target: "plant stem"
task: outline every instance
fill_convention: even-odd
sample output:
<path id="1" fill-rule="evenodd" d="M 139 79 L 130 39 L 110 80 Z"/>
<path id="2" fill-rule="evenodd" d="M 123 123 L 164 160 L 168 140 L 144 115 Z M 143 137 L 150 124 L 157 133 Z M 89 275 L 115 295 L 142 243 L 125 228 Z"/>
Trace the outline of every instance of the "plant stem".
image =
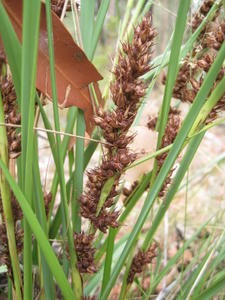
<path id="1" fill-rule="evenodd" d="M 22 299 L 22 292 L 21 294 L 22 286 L 21 274 L 20 270 L 19 261 L 17 253 L 16 242 L 15 238 L 14 223 L 12 210 L 11 203 L 11 194 L 9 185 L 4 175 L 0 172 L 0 187 L 2 203 L 4 215 L 5 216 L 1 216 L 4 218 L 7 234 L 9 251 L 12 265 L 14 281 L 16 291 L 16 295 L 18 300 Z M 8 154 L 8 146 L 6 130 L 5 126 L 1 126 L 0 129 L 1 142 L 0 145 L 0 157 L 7 167 L 9 167 Z M 1 92 L 0 95 L 0 122 L 5 122 L 4 115 L 3 105 L 2 101 Z"/>
<path id="2" fill-rule="evenodd" d="M 37 63 L 38 45 L 39 35 L 40 9 L 41 5 L 40 1 L 35 1 L 32 3 L 28 0 L 23 0 L 23 19 L 22 42 L 21 81 L 21 89 L 20 93 L 21 105 L 21 113 L 22 137 L 21 141 L 22 147 L 22 189 L 30 205 L 32 202 L 32 191 L 33 177 L 32 171 L 33 149 L 33 144 L 34 136 L 33 132 L 35 103 L 36 85 L 36 75 Z M 24 219 L 24 295 L 24 299 L 29 300 L 33 298 L 32 281 L 32 233 L 30 227 Z"/>
<path id="3" fill-rule="evenodd" d="M 190 136 L 194 134 L 197 130 L 203 123 L 206 119 L 208 115 L 216 104 L 223 96 L 225 92 L 225 75 L 223 78 L 218 84 L 211 95 L 210 95 L 208 99 L 202 108 L 191 129 L 189 134 Z"/>
<path id="4" fill-rule="evenodd" d="M 64 239 L 67 232 L 68 243 L 69 247 L 70 261 L 72 276 L 72 281 L 76 299 L 82 299 L 82 284 L 80 275 L 78 270 L 76 266 L 77 260 L 74 244 L 72 229 L 70 223 L 68 211 L 68 207 L 66 193 L 66 188 L 64 174 L 63 163 L 62 150 L 60 136 L 56 135 L 57 156 L 58 164 L 58 172 L 60 183 L 62 202 L 63 227 Z M 56 85 L 55 69 L 54 58 L 53 37 L 52 30 L 52 18 L 51 13 L 50 0 L 46 0 L 46 10 L 47 26 L 48 36 L 49 50 L 50 66 L 51 74 L 52 92 L 54 115 L 55 129 L 60 132 L 60 128 L 58 108 Z"/>
<path id="5" fill-rule="evenodd" d="M 83 184 L 84 162 L 84 140 L 82 139 L 76 139 L 75 165 L 75 171 L 73 183 L 72 199 L 71 206 L 72 210 L 72 214 L 73 228 L 77 233 L 81 231 L 81 227 L 80 206 L 80 202 L 79 200 L 81 195 L 83 191 Z M 77 126 L 76 131 L 77 135 L 82 136 L 86 135 L 85 134 L 85 127 L 84 114 L 82 110 L 78 109 L 77 116 Z"/>

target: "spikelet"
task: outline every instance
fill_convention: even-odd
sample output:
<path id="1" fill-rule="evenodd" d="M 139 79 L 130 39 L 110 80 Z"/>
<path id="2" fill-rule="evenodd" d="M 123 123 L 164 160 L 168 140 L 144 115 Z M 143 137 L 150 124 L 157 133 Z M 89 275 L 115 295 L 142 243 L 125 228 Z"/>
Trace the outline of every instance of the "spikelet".
<path id="1" fill-rule="evenodd" d="M 161 148 L 163 148 L 173 143 L 176 137 L 180 127 L 181 121 L 180 115 L 180 111 L 177 109 L 170 107 L 167 124 L 165 130 L 164 134 L 162 139 Z M 159 197 L 163 197 L 170 183 L 171 183 L 171 179 L 173 174 L 173 170 L 171 170 L 168 175 L 160 191 L 159 196 Z M 157 157 L 157 163 L 158 161 L 157 168 L 157 174 L 159 173 L 162 166 L 168 154 L 167 152 L 166 152 L 158 156 Z M 155 116 L 154 118 L 150 118 L 149 122 L 147 123 L 147 127 L 151 130 L 155 130 L 156 122 L 157 124 L 157 119 Z"/>
<path id="2" fill-rule="evenodd" d="M 101 165 L 87 173 L 88 181 L 85 192 L 81 197 L 81 214 L 84 218 L 88 218 L 94 226 L 103 232 L 106 232 L 109 226 L 114 228 L 119 226 L 117 220 L 119 212 L 108 209 L 114 204 L 114 200 L 117 193 L 116 189 L 118 185 L 120 177 L 124 169 L 136 159 L 136 154 L 129 151 L 128 146 L 133 141 L 133 135 L 128 135 L 128 131 L 134 120 L 141 100 L 145 94 L 146 89 L 144 81 L 139 78 L 151 69 L 149 64 L 151 57 L 150 47 L 152 47 L 154 38 L 156 34 L 155 30 L 151 27 L 151 20 L 149 15 L 146 15 L 143 20 L 134 30 L 134 35 L 131 43 L 127 42 L 122 45 L 122 49 L 119 54 L 118 63 L 113 72 L 115 76 L 115 80 L 111 83 L 110 87 L 112 99 L 116 106 L 115 110 L 111 111 L 105 111 L 99 109 L 95 117 L 95 122 L 102 130 L 103 136 L 108 144 L 105 147 L 104 156 Z M 115 175 L 115 181 L 111 191 L 106 200 L 99 214 L 96 214 L 98 204 L 102 189 L 106 180 Z"/>
<path id="3" fill-rule="evenodd" d="M 76 232 L 74 235 L 74 243 L 78 261 L 77 264 L 78 269 L 80 273 L 94 273 L 97 271 L 96 267 L 94 263 L 94 258 L 95 250 L 92 246 L 92 244 L 94 236 L 90 234 L 91 235 L 87 235 L 83 232 L 82 232 L 78 234 Z"/>
<path id="4" fill-rule="evenodd" d="M 47 217 L 49 212 L 50 206 L 50 204 L 52 200 L 52 193 L 50 192 L 48 193 L 44 192 L 44 203 L 46 215 Z"/>
<path id="5" fill-rule="evenodd" d="M 144 269 L 147 265 L 148 264 L 152 263 L 153 259 L 157 256 L 157 247 L 158 247 L 156 243 L 153 243 L 148 249 L 148 250 L 144 252 L 145 251 L 139 250 L 138 252 L 134 257 L 129 271 L 127 279 L 127 283 L 130 284 L 132 283 L 136 274 L 142 273 Z"/>
<path id="6" fill-rule="evenodd" d="M 0 213 L 2 217 L 2 222 L 0 225 L 0 264 L 4 264 L 7 266 L 9 274 L 12 278 L 12 269 L 9 250 L 8 240 L 6 228 L 4 221 L 4 217 L 2 204 L 1 193 L 0 195 Z M 19 254 L 22 252 L 23 248 L 23 238 L 24 234 L 23 231 L 18 223 L 23 217 L 22 212 L 18 203 L 13 194 L 12 192 L 11 195 L 11 203 L 12 211 L 14 222 L 14 226 L 16 242 L 17 252 Z"/>
<path id="7" fill-rule="evenodd" d="M 18 114 L 17 103 L 17 98 L 15 90 L 14 85 L 11 78 L 6 78 L 8 79 L 1 79 L 0 84 L 0 86 L 4 108 L 5 121 L 6 125 L 8 123 L 15 125 L 20 125 L 21 121 L 21 116 L 19 112 Z M 12 127 L 8 126 L 6 127 L 7 131 L 8 146 L 9 152 L 9 157 L 12 158 L 18 157 L 21 151 L 21 136 L 17 129 L 17 128 Z"/>
<path id="8" fill-rule="evenodd" d="M 204 0 L 198 11 L 199 12 L 196 12 L 193 18 L 192 23 L 192 27 L 193 33 L 198 28 L 205 17 L 206 16 L 213 5 L 214 4 L 214 0 Z M 202 33 L 203 35 L 204 33 L 204 29 Z"/>

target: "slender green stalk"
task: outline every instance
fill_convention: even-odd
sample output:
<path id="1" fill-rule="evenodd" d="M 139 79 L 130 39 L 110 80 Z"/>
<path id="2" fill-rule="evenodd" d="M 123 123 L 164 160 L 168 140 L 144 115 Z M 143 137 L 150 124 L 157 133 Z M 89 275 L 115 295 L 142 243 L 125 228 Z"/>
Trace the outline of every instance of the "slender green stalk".
<path id="1" fill-rule="evenodd" d="M 12 283 L 11 280 L 8 276 L 8 298 L 6 299 L 10 300 L 13 300 Z"/>
<path id="2" fill-rule="evenodd" d="M 59 135 L 56 135 L 56 143 L 58 155 L 57 154 L 58 162 L 58 172 L 60 183 L 60 189 L 62 201 L 62 207 L 61 205 L 62 210 L 63 224 L 63 231 L 64 239 L 67 232 L 68 243 L 69 247 L 70 260 L 70 264 L 72 273 L 72 279 L 74 291 L 75 291 L 76 299 L 82 299 L 82 285 L 80 275 L 78 270 L 76 266 L 77 260 L 75 251 L 72 231 L 69 219 L 68 208 L 66 193 L 66 188 L 64 176 L 63 161 L 60 137 Z M 46 3 L 46 14 L 47 22 L 48 40 L 49 48 L 50 68 L 51 74 L 52 92 L 54 115 L 55 129 L 60 132 L 60 127 L 58 111 L 57 93 L 56 88 L 56 83 L 54 63 L 54 54 L 52 34 L 52 20 L 50 2 L 51 1 L 47 0 Z"/>
<path id="3" fill-rule="evenodd" d="M 185 181 L 185 200 L 184 217 L 184 240 L 186 240 L 186 236 L 187 220 L 187 212 L 188 202 L 189 184 L 189 170 L 188 168 Z M 180 282 L 181 289 L 181 293 L 183 296 L 183 289 L 184 271 L 184 266 L 185 268 L 184 261 L 184 251 L 183 249 L 182 260 L 182 266 Z"/>
<path id="4" fill-rule="evenodd" d="M 119 40 L 122 40 L 124 36 L 125 32 L 126 29 L 128 24 L 131 13 L 132 7 L 133 9 L 134 1 L 135 0 L 128 0 L 123 21 L 119 35 Z"/>
<path id="5" fill-rule="evenodd" d="M 144 0 L 139 0 L 137 3 L 134 13 L 129 23 L 127 31 L 127 36 L 129 37 L 131 35 L 133 28 L 136 24 L 139 19 L 139 18 L 143 17 L 143 14 L 141 14 L 141 10 L 143 9 L 143 5 L 144 6 L 146 1 Z M 146 4 L 145 11 L 149 11 L 150 8 L 152 4 L 152 0 L 151 0 Z"/>
<path id="6" fill-rule="evenodd" d="M 178 10 L 175 28 L 173 39 L 171 47 L 171 51 L 168 69 L 168 72 L 163 100 L 158 121 L 159 127 L 159 132 L 157 144 L 157 150 L 160 149 L 168 118 L 173 89 L 176 78 L 178 71 L 179 63 L 179 59 L 184 32 L 186 24 L 187 17 L 191 1 L 189 0 L 181 3 Z M 151 185 L 153 184 L 157 171 L 157 160 L 155 160 L 153 171 L 153 175 L 151 179 Z"/>
<path id="7" fill-rule="evenodd" d="M 162 154 L 169 151 L 171 148 L 173 144 L 171 144 L 167 146 L 158 150 L 153 153 L 149 154 L 138 160 L 137 160 L 130 165 L 124 170 L 126 170 L 130 169 L 145 162 Z"/>
<path id="8" fill-rule="evenodd" d="M 30 204 L 31 204 L 32 194 L 32 186 L 33 180 L 32 171 L 33 149 L 33 137 L 34 115 L 34 111 L 36 87 L 36 74 L 37 64 L 38 42 L 39 31 L 40 13 L 40 8 L 41 4 L 39 0 L 33 3 L 28 0 L 23 1 L 23 11 L 22 54 L 21 83 L 21 114 L 22 136 L 21 140 L 22 148 L 22 185 L 24 193 Z M 25 220 L 24 223 L 24 299 L 28 300 L 32 299 L 32 233 L 28 224 Z"/>
<path id="9" fill-rule="evenodd" d="M 59 177 L 56 169 L 53 180 L 51 188 L 52 198 L 50 205 L 48 217 L 48 227 L 50 226 L 50 222 L 55 201 L 55 199 L 59 182 Z M 75 107 L 71 107 L 68 112 L 68 118 L 67 125 L 65 131 L 67 133 L 72 133 L 77 115 L 77 108 Z M 65 161 L 66 155 L 70 140 L 70 136 L 64 136 L 62 143 L 62 151 L 63 161 Z M 54 160 L 56 163 L 56 159 L 55 148 L 55 140 L 53 135 L 49 133 L 48 137 L 50 144 L 51 150 L 53 154 Z M 48 130 L 48 125 L 46 113 L 43 111 L 42 117 L 44 121 L 45 125 L 45 126 Z M 60 206 L 57 211 L 56 215 L 59 215 L 60 210 L 61 212 Z M 55 227 L 57 233 L 59 227 Z"/>
<path id="10" fill-rule="evenodd" d="M 36 100 L 38 104 L 39 110 L 40 108 L 40 112 L 45 128 L 48 130 L 53 130 L 53 129 L 49 121 L 46 113 L 41 102 L 41 101 L 37 94 L 36 96 Z M 57 164 L 57 155 L 56 146 L 56 142 L 54 134 L 47 132 L 48 139 L 51 150 L 55 164 Z"/>
<path id="11" fill-rule="evenodd" d="M 35 140 L 34 149 L 35 154 L 34 156 L 33 169 L 34 191 L 35 210 L 37 215 L 38 220 L 41 226 L 47 237 L 47 221 L 44 203 L 44 201 L 41 183 L 40 173 L 38 163 L 38 156 L 37 139 Z M 45 295 L 46 300 L 54 300 L 55 298 L 54 289 L 54 285 L 52 275 L 48 266 L 45 258 L 42 251 L 41 252 L 41 262 L 42 268 L 41 268 L 43 279 L 43 283 Z"/>
<path id="12" fill-rule="evenodd" d="M 77 28 L 78 32 L 80 30 L 81 32 L 82 44 L 79 40 L 80 45 L 84 50 L 90 60 L 91 52 L 93 53 L 94 52 L 94 48 L 92 46 L 92 40 L 94 29 L 94 11 L 95 5 L 94 1 L 84 0 L 81 1 L 80 16 L 80 28 Z"/>
<path id="13" fill-rule="evenodd" d="M 224 96 L 225 92 L 225 75 L 220 82 L 219 82 L 214 90 L 203 107 L 202 108 L 191 129 L 189 134 L 190 136 L 194 134 L 197 130 L 203 123 L 206 119 L 209 114 L 218 101 Z"/>
<path id="14" fill-rule="evenodd" d="M 72 210 L 72 214 L 73 228 L 76 232 L 80 232 L 81 230 L 80 204 L 80 197 L 83 191 L 83 186 L 84 164 L 84 140 L 82 139 L 77 139 L 76 142 L 75 163 L 75 172 L 73 184 L 72 202 L 71 204 Z M 85 127 L 84 114 L 82 110 L 78 109 L 77 118 L 77 123 L 76 134 L 79 136 L 84 136 L 85 134 Z"/>
<path id="15" fill-rule="evenodd" d="M 117 176 L 113 176 L 109 178 L 108 178 L 104 184 L 103 188 L 102 189 L 101 193 L 97 207 L 96 214 L 98 216 L 107 198 L 110 193 L 115 181 L 116 177 Z"/>
<path id="16" fill-rule="evenodd" d="M 125 265 L 126 267 L 125 272 L 123 278 L 122 285 L 119 297 L 119 300 L 125 300 L 128 292 L 131 285 L 132 284 L 127 284 L 127 280 L 130 268 L 132 263 L 136 245 L 133 245 L 133 246 L 129 254 L 129 256 L 127 260 Z"/>
<path id="17" fill-rule="evenodd" d="M 12 210 L 11 203 L 11 194 L 9 185 L 4 175 L 1 173 L 0 180 L 0 187 L 1 197 L 4 215 L 2 217 L 5 222 L 8 240 L 8 244 L 10 257 L 13 271 L 14 282 L 16 295 L 17 299 L 22 299 L 22 284 L 21 275 L 18 256 L 17 253 L 16 242 L 15 238 L 14 223 Z M 1 142 L 0 143 L 0 157 L 7 167 L 9 167 L 8 162 L 8 146 L 6 130 L 5 126 L 1 126 L 0 129 Z M 5 122 L 4 115 L 3 105 L 2 101 L 1 92 L 0 93 L 0 122 L 3 123 Z"/>
<path id="18" fill-rule="evenodd" d="M 101 293 L 102 294 L 106 286 L 109 279 L 110 279 L 111 271 L 112 261 L 114 250 L 115 237 L 117 232 L 115 229 L 111 228 L 109 230 L 109 234 L 107 240 L 106 258 L 105 259 L 104 270 L 102 282 Z"/>
<path id="19" fill-rule="evenodd" d="M 90 54 L 89 58 L 92 60 L 94 56 L 95 51 L 97 46 L 97 42 L 98 42 L 105 18 L 106 15 L 109 7 L 110 1 L 111 0 L 103 0 L 105 1 L 101 1 L 101 4 L 97 15 L 93 32 L 92 42 L 90 46 Z"/>
<path id="20" fill-rule="evenodd" d="M 120 227 L 115 230 L 117 234 L 121 228 L 124 223 L 124 222 L 129 215 L 132 210 L 138 201 L 141 197 L 148 186 L 150 181 L 151 175 L 153 173 L 149 172 L 148 174 L 144 175 L 144 176 L 137 188 L 131 196 L 129 197 L 128 198 L 126 202 L 126 207 L 124 211 L 120 217 L 119 220 Z M 104 243 L 97 254 L 96 253 L 95 260 L 98 262 L 101 258 L 106 250 L 107 244 L 107 240 L 108 238 L 105 239 Z"/>
<path id="21" fill-rule="evenodd" d="M 99 144 L 93 141 L 90 141 L 88 145 L 85 150 L 84 157 L 84 170 L 85 170 L 90 160 L 98 145 Z M 94 139 L 100 140 L 99 132 L 98 131 L 96 127 L 93 132 L 92 137 Z"/>

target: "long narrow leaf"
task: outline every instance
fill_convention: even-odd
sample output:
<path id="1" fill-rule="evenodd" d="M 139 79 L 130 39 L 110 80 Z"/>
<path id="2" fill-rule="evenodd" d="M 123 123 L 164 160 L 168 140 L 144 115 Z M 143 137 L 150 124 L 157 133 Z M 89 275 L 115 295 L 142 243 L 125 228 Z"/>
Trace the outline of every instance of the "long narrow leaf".
<path id="1" fill-rule="evenodd" d="M 38 221 L 36 217 L 27 200 L 22 192 L 11 176 L 7 168 L 4 163 L 0 159 L 0 167 L 10 185 L 10 186 L 16 197 L 18 202 L 29 225 L 36 238 L 48 264 L 65 298 L 69 300 L 73 299 L 74 295 L 71 289 L 62 269 L 47 239 L 45 234 Z"/>
<path id="2" fill-rule="evenodd" d="M 21 100 L 21 120 L 22 130 L 21 128 L 22 135 L 21 139 L 22 149 L 22 183 L 23 191 L 26 197 L 31 204 L 32 194 L 33 174 L 32 173 L 33 147 L 34 135 L 33 136 L 34 116 L 36 85 L 36 75 L 37 65 L 38 43 L 39 30 L 40 16 L 40 9 L 41 5 L 40 1 L 35 1 L 33 4 L 30 0 L 25 0 L 23 4 L 23 21 L 22 44 L 21 78 L 21 92 L 20 96 Z M 26 221 L 24 223 L 24 299 L 32 299 L 32 233 Z"/>

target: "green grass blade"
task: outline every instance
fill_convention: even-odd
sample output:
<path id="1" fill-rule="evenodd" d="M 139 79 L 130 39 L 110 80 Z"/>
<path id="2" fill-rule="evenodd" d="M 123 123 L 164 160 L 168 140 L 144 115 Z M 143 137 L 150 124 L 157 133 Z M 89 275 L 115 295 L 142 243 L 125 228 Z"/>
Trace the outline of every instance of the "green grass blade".
<path id="1" fill-rule="evenodd" d="M 174 85 L 178 71 L 179 65 L 179 59 L 181 48 L 184 32 L 186 24 L 187 17 L 191 1 L 186 1 L 181 3 L 180 4 L 178 11 L 176 20 L 176 24 L 172 42 L 168 70 L 164 95 L 159 117 L 157 123 L 159 130 L 157 145 L 157 150 L 160 149 L 167 122 L 173 90 Z M 157 170 L 157 160 L 155 160 L 153 171 L 153 175 L 151 180 L 151 184 L 154 182 Z"/>
<path id="2" fill-rule="evenodd" d="M 122 40 L 124 36 L 129 20 L 133 6 L 134 6 L 134 0 L 128 0 L 127 3 L 127 4 L 124 17 L 123 20 L 119 34 L 119 40 Z"/>
<path id="3" fill-rule="evenodd" d="M 57 259 L 55 254 L 50 245 L 43 230 L 26 198 L 14 180 L 11 176 L 7 168 L 4 163 L 0 159 L 0 167 L 10 185 L 11 188 L 14 193 L 19 204 L 28 223 L 37 240 L 39 245 L 51 270 L 61 290 L 64 297 L 69 300 L 74 299 L 74 294 L 70 287 L 63 271 Z"/>
<path id="4" fill-rule="evenodd" d="M 192 299 L 194 300 L 210 300 L 222 290 L 224 290 L 225 284 L 225 274 L 221 279 L 211 285 L 199 295 L 196 297 Z"/>
<path id="5" fill-rule="evenodd" d="M 116 177 L 117 176 L 113 176 L 113 177 L 108 178 L 104 184 L 102 189 L 101 192 L 99 200 L 97 207 L 96 214 L 98 216 L 108 196 L 114 184 Z"/>
<path id="6" fill-rule="evenodd" d="M 52 215 L 52 211 L 54 206 L 55 200 L 56 195 L 59 181 L 59 177 L 58 176 L 57 171 L 56 171 L 54 176 L 51 188 L 52 197 L 52 201 L 50 205 L 48 220 L 48 227 L 50 226 L 50 231 L 51 233 L 52 225 L 49 224 L 50 223 L 50 219 Z M 65 132 L 68 133 L 73 133 L 73 130 L 76 118 L 77 118 L 77 108 L 75 107 L 71 107 L 68 112 L 68 118 L 66 127 Z M 70 137 L 68 136 L 64 136 L 62 143 L 62 151 L 63 161 L 65 161 L 66 155 L 68 148 L 70 140 Z M 58 212 L 62 211 L 61 210 L 60 207 L 59 207 L 56 213 L 56 217 L 58 214 L 60 217 L 60 222 L 58 223 L 61 223 L 61 216 Z M 57 234 L 59 226 L 57 226 L 53 228 L 55 228 L 55 231 Z M 53 224 L 55 219 L 55 216 L 54 218 L 51 224 Z M 55 238 L 55 234 L 54 237 L 51 238 Z M 51 149 L 52 151 L 52 146 Z"/>
<path id="7" fill-rule="evenodd" d="M 47 221 L 44 203 L 44 201 L 41 183 L 40 173 L 38 163 L 38 162 L 37 139 L 35 142 L 34 148 L 35 156 L 34 154 L 33 171 L 34 190 L 35 208 L 37 218 L 47 238 Z M 54 300 L 55 298 L 54 289 L 54 285 L 52 275 L 49 268 L 44 256 L 43 252 L 41 250 L 42 275 L 43 273 L 43 282 L 45 294 L 47 300 Z"/>
<path id="8" fill-rule="evenodd" d="M 72 201 L 71 205 L 72 209 L 72 214 L 73 228 L 76 232 L 80 232 L 81 230 L 80 204 L 80 197 L 83 191 L 83 186 L 84 164 L 84 139 L 81 139 L 77 138 L 76 140 L 75 165 L 75 173 L 73 182 L 73 186 Z M 77 118 L 77 123 L 76 134 L 79 136 L 84 136 L 85 134 L 85 127 L 84 114 L 82 110 L 78 109 Z"/>
<path id="9" fill-rule="evenodd" d="M 95 1 L 83 0 L 81 1 L 80 14 L 80 26 L 81 34 L 82 38 L 83 48 L 88 58 L 90 59 L 91 53 L 92 53 L 94 48 L 92 46 L 92 39 L 94 31 L 94 15 Z"/>
<path id="10" fill-rule="evenodd" d="M 32 173 L 33 149 L 34 134 L 33 134 L 35 102 L 36 86 L 36 77 L 37 61 L 38 47 L 39 33 L 40 11 L 41 3 L 39 0 L 32 3 L 28 0 L 23 1 L 23 16 L 22 45 L 21 77 L 21 123 L 22 127 L 21 131 L 22 135 L 21 137 L 22 153 L 22 183 L 23 191 L 30 204 L 31 203 L 32 195 L 33 174 Z M 25 220 L 24 223 L 24 295 L 24 299 L 32 299 L 32 233 L 28 224 Z"/>
<path id="11" fill-rule="evenodd" d="M 120 217 L 119 220 L 120 227 L 116 229 L 116 234 L 118 233 L 122 225 L 134 207 L 138 201 L 145 191 L 149 184 L 152 172 L 147 173 L 149 174 L 144 175 L 144 176 L 137 188 L 131 196 L 130 198 L 129 196 L 126 202 L 126 207 L 124 211 Z M 95 260 L 98 262 L 104 254 L 105 250 L 106 252 L 107 242 L 107 237 L 106 239 L 104 242 L 104 243 L 97 254 L 96 253 Z"/>
<path id="12" fill-rule="evenodd" d="M 82 285 L 80 276 L 79 272 L 76 267 L 77 259 L 75 251 L 74 244 L 72 229 L 69 220 L 69 215 L 67 199 L 66 194 L 66 188 L 64 174 L 63 163 L 62 150 L 60 136 L 56 134 L 56 140 L 58 164 L 58 172 L 60 183 L 60 189 L 62 201 L 62 207 L 63 233 L 64 239 L 67 233 L 70 258 L 70 263 L 72 275 L 72 281 L 75 293 L 77 299 L 81 299 L 82 295 Z M 60 132 L 60 127 L 58 110 L 58 106 L 56 84 L 55 70 L 54 59 L 53 36 L 52 31 L 52 19 L 50 1 L 48 0 L 46 2 L 46 11 L 47 27 L 48 35 L 49 53 L 50 65 L 51 81 L 53 104 L 54 115 L 55 129 Z"/>
<path id="13" fill-rule="evenodd" d="M 96 49 L 98 40 L 99 40 L 100 34 L 101 33 L 105 18 L 106 15 L 109 7 L 110 1 L 111 0 L 102 0 L 101 3 L 96 19 L 94 28 L 92 40 L 90 50 L 90 57 L 89 57 L 92 61 Z"/>
<path id="14" fill-rule="evenodd" d="M 202 108 L 192 127 L 190 131 L 189 136 L 191 136 L 196 132 L 197 132 L 199 127 L 202 126 L 202 125 L 213 108 L 222 97 L 224 96 L 225 92 L 225 76 L 224 76 L 217 85 Z"/>
<path id="15" fill-rule="evenodd" d="M 85 295 L 89 295 L 99 287 L 97 286 L 100 286 L 102 282 L 103 271 L 104 261 L 103 261 L 97 273 L 92 277 L 84 288 L 84 293 Z M 111 262 L 115 265 L 116 264 L 118 259 L 120 256 L 121 252 L 128 237 L 128 235 L 126 234 L 114 245 L 113 258 L 113 262 Z"/>
<path id="16" fill-rule="evenodd" d="M 102 294 L 110 278 L 111 273 L 112 259 L 113 259 L 114 247 L 116 232 L 116 230 L 112 228 L 109 229 L 109 234 L 107 240 L 106 258 L 105 259 L 103 277 L 102 281 L 101 294 Z"/>
<path id="17" fill-rule="evenodd" d="M 46 113 L 44 109 L 40 99 L 38 95 L 36 95 L 36 100 L 38 104 L 39 110 L 40 108 L 40 112 L 45 128 L 48 130 L 53 130 L 53 129 L 49 121 Z M 57 164 L 57 155 L 56 146 L 56 142 L 55 138 L 53 134 L 49 132 L 47 132 L 47 135 L 49 143 L 55 164 Z"/>
<path id="18" fill-rule="evenodd" d="M 144 14 L 148 12 L 149 12 L 150 9 L 152 4 L 152 0 L 149 0 L 146 4 L 146 1 L 144 0 L 139 0 L 137 3 L 136 7 L 129 23 L 127 31 L 127 35 L 129 38 L 133 29 L 136 25 L 139 20 L 139 19 L 143 18 Z M 143 8 L 144 4 L 145 6 L 143 10 Z"/>
<path id="19" fill-rule="evenodd" d="M 95 141 L 90 141 L 88 145 L 85 150 L 84 157 L 84 170 L 85 170 L 90 160 L 98 145 L 99 144 Z M 95 128 L 91 137 L 93 139 L 98 140 L 100 139 L 99 134 L 97 128 Z"/>

